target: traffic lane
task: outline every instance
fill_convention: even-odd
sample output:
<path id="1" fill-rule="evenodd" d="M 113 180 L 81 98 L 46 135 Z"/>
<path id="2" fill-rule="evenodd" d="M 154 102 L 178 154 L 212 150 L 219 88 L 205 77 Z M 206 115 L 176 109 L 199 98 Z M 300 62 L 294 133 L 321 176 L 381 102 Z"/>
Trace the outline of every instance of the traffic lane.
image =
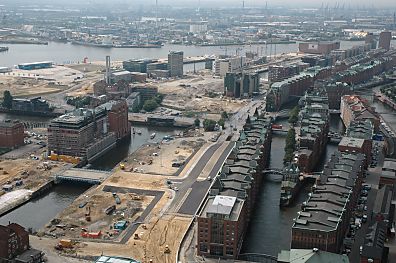
<path id="1" fill-rule="evenodd" d="M 201 182 L 196 181 L 192 186 L 192 190 L 178 211 L 178 213 L 191 215 L 195 215 L 195 214 L 198 209 L 210 186 L 210 182 L 208 181 L 199 181 Z"/>
<path id="2" fill-rule="evenodd" d="M 222 144 L 223 143 L 216 143 L 208 148 L 203 155 L 198 161 L 187 177 L 183 179 L 172 179 L 172 181 L 177 182 L 181 182 L 185 183 L 187 182 L 191 182 L 191 184 L 189 188 L 198 177 L 208 162 L 212 157 L 217 150 Z"/>
<path id="3" fill-rule="evenodd" d="M 367 203 L 367 207 L 368 207 L 367 211 L 363 211 L 363 214 L 367 214 L 367 222 L 362 224 L 362 228 L 358 230 L 355 236 L 355 240 L 353 244 L 351 252 L 349 255 L 351 262 L 359 262 L 360 260 L 360 246 L 363 246 L 365 236 L 367 232 L 369 226 L 374 222 L 372 214 L 372 210 L 374 205 L 375 198 L 377 193 L 377 189 L 371 189 L 368 196 Z"/>
<path id="4" fill-rule="evenodd" d="M 192 190 L 178 211 L 178 213 L 192 215 L 196 214 L 203 199 L 206 198 L 206 195 L 211 185 L 211 181 L 196 181 L 192 186 Z M 220 156 L 220 157 L 214 166 L 208 177 L 213 178 L 217 175 L 223 164 L 225 160 L 234 146 L 235 142 L 231 142 L 226 148 Z"/>
<path id="5" fill-rule="evenodd" d="M 171 210 L 178 206 L 186 194 L 189 188 L 191 188 L 194 183 L 202 171 L 209 160 L 220 146 L 221 146 L 221 143 L 217 144 L 215 144 L 209 147 L 207 150 L 195 165 L 193 169 L 191 171 L 187 178 L 183 179 L 176 179 L 172 180 L 173 184 L 179 189 L 175 191 L 175 196 L 171 204 L 170 209 Z M 174 186 L 173 189 L 175 189 Z"/>

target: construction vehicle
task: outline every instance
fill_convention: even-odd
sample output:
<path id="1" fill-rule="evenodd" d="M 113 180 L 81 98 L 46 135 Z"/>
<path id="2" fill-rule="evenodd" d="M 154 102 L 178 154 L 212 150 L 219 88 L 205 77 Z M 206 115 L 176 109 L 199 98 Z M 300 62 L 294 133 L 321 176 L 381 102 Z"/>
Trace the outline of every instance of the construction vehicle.
<path id="1" fill-rule="evenodd" d="M 135 233 L 134 236 L 135 241 L 136 240 L 140 238 L 138 233 Z"/>
<path id="2" fill-rule="evenodd" d="M 61 239 L 58 244 L 53 247 L 57 250 L 62 250 L 66 248 L 69 249 L 73 248 L 74 244 L 73 244 L 72 240 L 68 239 Z"/>
<path id="3" fill-rule="evenodd" d="M 120 165 L 120 169 L 123 170 L 125 170 L 125 166 L 122 162 Z"/>
<path id="4" fill-rule="evenodd" d="M 165 248 L 164 253 L 169 254 L 171 252 L 168 245 L 166 245 Z"/>

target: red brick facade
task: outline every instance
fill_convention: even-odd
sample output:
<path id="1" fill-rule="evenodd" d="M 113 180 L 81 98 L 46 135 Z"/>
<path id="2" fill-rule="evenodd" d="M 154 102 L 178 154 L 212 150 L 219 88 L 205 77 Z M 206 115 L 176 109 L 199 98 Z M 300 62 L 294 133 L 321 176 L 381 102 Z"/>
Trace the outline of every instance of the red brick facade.
<path id="1" fill-rule="evenodd" d="M 18 122 L 11 122 L 5 121 L 7 122 L 0 122 L 0 147 L 9 148 L 15 148 L 24 145 L 24 127 L 22 123 Z"/>

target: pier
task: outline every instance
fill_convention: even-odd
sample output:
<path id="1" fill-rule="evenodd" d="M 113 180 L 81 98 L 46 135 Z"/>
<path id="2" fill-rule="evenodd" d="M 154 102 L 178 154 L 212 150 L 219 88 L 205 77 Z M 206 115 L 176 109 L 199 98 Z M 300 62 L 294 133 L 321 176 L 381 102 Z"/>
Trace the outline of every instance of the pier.
<path id="1" fill-rule="evenodd" d="M 64 181 L 68 181 L 80 183 L 96 184 L 100 184 L 101 183 L 108 178 L 111 174 L 111 172 L 95 170 L 84 169 L 76 168 L 73 168 L 66 170 L 61 173 L 54 175 L 54 178 L 56 183 Z"/>

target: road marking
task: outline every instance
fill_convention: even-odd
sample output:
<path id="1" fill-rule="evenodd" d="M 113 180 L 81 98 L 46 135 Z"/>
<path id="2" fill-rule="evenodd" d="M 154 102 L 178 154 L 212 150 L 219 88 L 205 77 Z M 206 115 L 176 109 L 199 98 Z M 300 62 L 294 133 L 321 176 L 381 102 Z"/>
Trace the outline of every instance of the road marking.
<path id="1" fill-rule="evenodd" d="M 182 199 L 181 199 L 179 203 L 175 208 L 175 209 L 176 214 L 178 210 L 179 212 L 179 210 L 184 203 L 188 196 L 192 190 L 191 186 L 186 192 Z"/>

